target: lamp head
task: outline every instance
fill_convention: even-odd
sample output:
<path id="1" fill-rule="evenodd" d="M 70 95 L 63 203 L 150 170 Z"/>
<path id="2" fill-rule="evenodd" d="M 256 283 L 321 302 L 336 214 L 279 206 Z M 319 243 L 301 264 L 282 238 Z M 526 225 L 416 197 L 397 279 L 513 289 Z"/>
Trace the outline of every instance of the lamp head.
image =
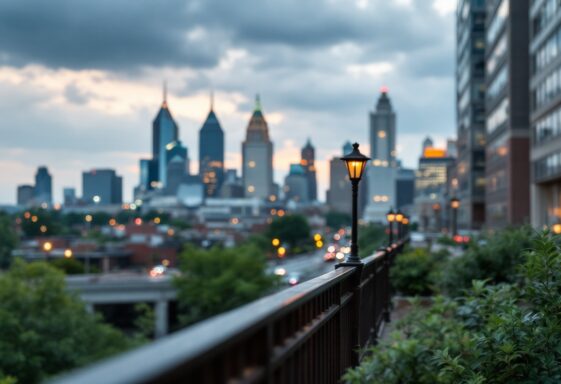
<path id="1" fill-rule="evenodd" d="M 387 221 L 391 223 L 395 221 L 396 219 L 396 215 L 392 208 L 386 215 Z"/>
<path id="2" fill-rule="evenodd" d="M 353 181 L 360 181 L 367 163 L 370 158 L 359 152 L 359 143 L 353 143 L 353 150 L 340 159 L 345 162 L 350 180 Z"/>

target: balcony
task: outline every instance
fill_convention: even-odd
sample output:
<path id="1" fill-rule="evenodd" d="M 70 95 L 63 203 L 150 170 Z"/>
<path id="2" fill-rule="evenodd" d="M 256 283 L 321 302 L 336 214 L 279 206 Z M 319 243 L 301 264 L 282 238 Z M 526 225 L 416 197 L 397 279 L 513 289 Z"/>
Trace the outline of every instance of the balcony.
<path id="1" fill-rule="evenodd" d="M 58 384 L 80 383 L 85 384 L 184 383 L 338 383 L 344 372 L 359 363 L 363 349 L 374 344 L 389 318 L 390 296 L 389 269 L 396 255 L 401 252 L 407 240 L 403 240 L 362 260 L 364 265 L 342 267 L 295 287 L 287 289 L 190 327 L 138 349 L 54 379 L 49 383 Z"/>

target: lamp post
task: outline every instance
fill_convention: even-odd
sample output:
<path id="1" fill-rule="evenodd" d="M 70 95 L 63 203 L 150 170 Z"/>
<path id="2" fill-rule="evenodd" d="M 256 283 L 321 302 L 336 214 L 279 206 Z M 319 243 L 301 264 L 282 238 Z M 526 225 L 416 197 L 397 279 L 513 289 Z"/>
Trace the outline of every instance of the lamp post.
<path id="1" fill-rule="evenodd" d="M 392 208 L 391 208 L 386 215 L 389 227 L 389 246 L 391 247 L 393 243 L 393 222 L 395 221 L 396 217 L 396 215 Z"/>
<path id="2" fill-rule="evenodd" d="M 457 234 L 457 212 L 460 206 L 460 201 L 458 198 L 454 197 L 450 199 L 450 206 L 452 210 L 452 237 L 455 237 Z"/>
<path id="3" fill-rule="evenodd" d="M 395 219 L 397 223 L 397 239 L 400 240 L 401 240 L 403 234 L 402 231 L 402 225 L 404 218 L 404 216 L 398 208 L 398 211 L 396 212 Z"/>
<path id="4" fill-rule="evenodd" d="M 352 184 L 352 229 L 351 252 L 344 264 L 362 264 L 358 255 L 358 224 L 357 226 L 358 218 L 358 186 L 369 158 L 360 153 L 358 143 L 353 143 L 353 151 L 340 159 L 344 161 L 348 171 L 349 178 Z"/>

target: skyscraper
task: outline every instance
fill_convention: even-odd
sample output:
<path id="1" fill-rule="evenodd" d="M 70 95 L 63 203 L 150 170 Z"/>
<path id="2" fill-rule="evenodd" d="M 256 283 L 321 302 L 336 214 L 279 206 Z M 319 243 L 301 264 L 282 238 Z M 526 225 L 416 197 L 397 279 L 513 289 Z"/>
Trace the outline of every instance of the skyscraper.
<path id="1" fill-rule="evenodd" d="M 34 199 L 33 199 L 36 204 L 52 204 L 52 178 L 48 171 L 46 166 L 39 167 L 35 176 Z"/>
<path id="2" fill-rule="evenodd" d="M 530 11 L 530 34 L 530 49 L 532 72 L 530 83 L 532 136 L 533 140 L 530 152 L 532 169 L 531 203 L 532 224 L 537 228 L 541 228 L 545 225 L 552 226 L 561 222 L 561 97 L 561 26 L 561 19 L 558 17 L 561 11 L 561 4 L 557 1 L 534 1 Z"/>
<path id="3" fill-rule="evenodd" d="M 389 98 L 387 87 L 382 87 L 381 92 L 376 104 L 375 110 L 370 113 L 370 123 L 371 165 L 366 169 L 367 199 L 367 206 L 365 212 L 364 219 L 371 222 L 385 222 L 386 218 L 386 214 L 391 208 L 396 206 L 396 180 L 398 171 L 396 157 L 396 116 Z"/>
<path id="4" fill-rule="evenodd" d="M 308 139 L 306 145 L 302 148 L 301 153 L 301 164 L 304 170 L 308 185 L 308 192 L 307 201 L 317 201 L 317 183 L 315 163 L 315 149 L 312 145 L 310 139 Z"/>
<path id="5" fill-rule="evenodd" d="M 486 225 L 490 228 L 500 228 L 510 225 L 519 225 L 528 221 L 530 207 L 529 122 L 529 0 L 495 0 L 487 2 L 486 37 L 486 138 Z M 549 93 L 550 84 L 547 88 Z"/>
<path id="6" fill-rule="evenodd" d="M 77 203 L 76 192 L 75 188 L 71 187 L 67 187 L 63 188 L 63 198 L 64 204 L 66 207 L 74 205 Z"/>
<path id="7" fill-rule="evenodd" d="M 330 173 L 329 188 L 327 192 L 326 200 L 330 211 L 345 213 L 350 215 L 352 206 L 351 184 L 349 179 L 347 170 L 344 162 L 340 160 L 340 156 L 331 158 L 329 165 Z M 346 142 L 342 149 L 342 157 L 352 151 L 352 146 L 350 142 Z"/>
<path id="8" fill-rule="evenodd" d="M 159 182 L 162 188 L 166 186 L 166 170 L 167 166 L 166 147 L 169 144 L 178 140 L 178 127 L 169 110 L 167 102 L 167 91 L 164 85 L 164 93 L 162 105 L 156 117 L 153 122 L 153 146 L 152 151 L 153 155 L 153 159 L 157 164 L 156 180 Z"/>
<path id="9" fill-rule="evenodd" d="M 461 0 L 458 5 L 456 19 L 456 85 L 457 145 L 457 160 L 455 172 L 458 182 L 455 192 L 461 203 L 458 213 L 458 227 L 468 229 L 480 229 L 485 220 L 485 70 L 485 19 L 486 15 L 485 2 L 480 0 Z"/>
<path id="10" fill-rule="evenodd" d="M 268 198 L 274 193 L 273 178 L 273 145 L 269 138 L 268 126 L 261 109 L 259 95 L 257 95 L 255 108 L 247 128 L 245 141 L 242 143 L 243 175 L 242 173 L 245 197 L 256 197 L 264 199 Z"/>
<path id="11" fill-rule="evenodd" d="M 374 162 L 379 162 L 379 165 L 394 167 L 396 166 L 396 115 L 392 107 L 391 102 L 388 96 L 388 87 L 381 87 L 381 93 L 379 97 L 374 111 L 370 113 L 370 134 L 371 156 Z"/>
<path id="12" fill-rule="evenodd" d="M 204 123 L 199 132 L 199 175 L 205 186 L 205 195 L 209 197 L 214 197 L 218 195 L 224 179 L 224 134 L 218 119 L 213 108 L 214 104 L 212 94 L 211 97 L 211 104 L 209 113 Z"/>
<path id="13" fill-rule="evenodd" d="M 113 204 L 122 204 L 122 177 L 116 175 L 115 170 L 109 169 L 92 169 L 91 171 L 83 172 L 82 175 L 82 183 L 83 199 L 85 203 L 90 204 L 108 205 Z"/>

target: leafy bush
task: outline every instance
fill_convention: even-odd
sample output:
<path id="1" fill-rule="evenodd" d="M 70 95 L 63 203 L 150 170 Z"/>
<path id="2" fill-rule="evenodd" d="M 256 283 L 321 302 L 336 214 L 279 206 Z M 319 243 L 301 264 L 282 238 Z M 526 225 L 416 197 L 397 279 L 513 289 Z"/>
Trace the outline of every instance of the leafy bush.
<path id="1" fill-rule="evenodd" d="M 254 246 L 243 246 L 238 248 L 224 249 L 216 247 L 209 250 L 204 250 L 188 247 L 180 256 L 179 268 L 183 271 L 181 275 L 175 278 L 174 283 L 178 290 L 179 319 L 183 325 L 189 325 L 254 300 L 271 290 L 277 280 L 273 277 L 266 274 L 266 256 Z"/>
<path id="2" fill-rule="evenodd" d="M 485 239 L 485 244 L 471 243 L 463 255 L 449 261 L 442 272 L 440 284 L 443 289 L 451 295 L 458 295 L 470 287 L 473 280 L 487 280 L 493 284 L 504 282 L 513 283 L 519 279 L 518 266 L 524 262 L 524 251 L 530 247 L 536 235 L 531 227 L 523 227 L 515 229 L 509 229 L 494 234 Z"/>
<path id="3" fill-rule="evenodd" d="M 85 305 L 72 295 L 66 292 L 63 273 L 43 262 L 27 263 L 16 259 L 9 270 L 0 277 L 0 362 L 0 381 L 10 382 L 5 376 L 16 378 L 18 383 L 36 383 L 53 374 L 87 364 L 135 345 L 119 331 L 101 321 L 99 316 L 94 316 L 86 312 Z"/>
<path id="4" fill-rule="evenodd" d="M 379 224 L 372 223 L 360 227 L 358 234 L 359 256 L 362 258 L 367 257 L 373 254 L 377 249 L 386 244 L 388 240 L 387 236 L 385 232 L 386 226 Z"/>
<path id="5" fill-rule="evenodd" d="M 561 249 L 555 238 L 543 233 L 534 241 L 532 250 L 523 253 L 525 262 L 520 269 L 521 274 L 517 284 L 486 285 L 483 281 L 474 281 L 468 295 L 455 300 L 438 297 L 431 309 L 418 308 L 398 324 L 397 329 L 389 339 L 372 349 L 371 354 L 359 367 L 348 371 L 344 378 L 349 383 L 498 383 L 561 383 L 561 287 Z"/>
<path id="6" fill-rule="evenodd" d="M 435 277 L 443 258 L 447 257 L 446 251 L 433 254 L 424 248 L 416 248 L 398 255 L 390 271 L 390 277 L 393 287 L 402 294 L 407 295 L 428 295 L 433 293 L 435 284 Z"/>
<path id="7" fill-rule="evenodd" d="M 277 238 L 281 240 L 282 243 L 288 243 L 291 249 L 303 245 L 304 242 L 312 243 L 310 236 L 311 229 L 305 216 L 296 214 L 292 214 L 286 216 L 275 218 L 270 225 L 268 231 L 267 235 L 269 239 Z"/>

